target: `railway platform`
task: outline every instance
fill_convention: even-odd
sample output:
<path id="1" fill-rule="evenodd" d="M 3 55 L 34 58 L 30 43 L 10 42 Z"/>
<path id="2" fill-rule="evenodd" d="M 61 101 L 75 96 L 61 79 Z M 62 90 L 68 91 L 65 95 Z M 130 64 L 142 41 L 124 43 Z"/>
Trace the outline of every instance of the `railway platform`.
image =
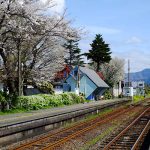
<path id="1" fill-rule="evenodd" d="M 23 113 L 17 113 L 4 115 L 0 115 L 0 127 L 1 127 L 14 124 L 20 123 L 26 121 L 34 120 L 35 119 L 39 119 L 43 117 L 51 117 L 66 113 L 71 113 L 69 112 L 77 111 L 90 108 L 97 107 L 101 106 L 102 108 L 105 107 L 112 105 L 117 104 L 128 101 L 127 99 L 114 99 L 112 100 L 106 100 L 96 101 L 92 101 L 88 103 L 81 104 L 77 104 L 68 106 L 60 107 L 45 109 L 38 110 L 25 112 Z"/>
<path id="2" fill-rule="evenodd" d="M 22 113 L 3 115 L 0 116 L 0 145 L 5 145 L 13 143 L 31 137 L 41 134 L 64 125 L 66 122 L 75 121 L 89 114 L 92 114 L 100 112 L 101 110 L 106 108 L 117 107 L 130 101 L 131 100 L 123 99 L 116 99 L 112 100 L 108 100 L 94 101 L 87 103 L 68 106 L 56 108 L 46 109 L 33 111 Z"/>

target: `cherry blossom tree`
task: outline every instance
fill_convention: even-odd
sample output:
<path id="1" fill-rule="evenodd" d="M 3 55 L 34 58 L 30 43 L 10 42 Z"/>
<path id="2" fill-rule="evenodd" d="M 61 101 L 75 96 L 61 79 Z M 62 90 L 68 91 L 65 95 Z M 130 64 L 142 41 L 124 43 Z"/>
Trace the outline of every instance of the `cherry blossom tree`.
<path id="1" fill-rule="evenodd" d="M 63 47 L 64 43 L 68 40 L 76 40 L 80 38 L 80 29 L 76 29 L 70 26 L 70 21 L 66 20 L 65 13 L 61 15 L 48 13 L 45 11 L 55 6 L 54 0 L 49 0 L 43 3 L 39 0 L 0 0 L 0 59 L 2 60 L 3 76 L 4 76 L 3 81 L 8 89 L 10 94 L 18 93 L 18 85 L 23 87 L 23 84 L 27 83 L 29 80 L 33 82 L 48 81 L 52 78 L 54 74 L 62 65 L 64 60 L 63 57 L 64 48 Z M 21 77 L 19 82 L 18 77 Z"/>
<path id="2" fill-rule="evenodd" d="M 124 59 L 121 59 L 117 57 L 113 58 L 112 59 L 109 63 L 108 63 L 101 65 L 101 72 L 103 73 L 106 83 L 108 83 L 109 86 L 112 87 L 117 83 L 120 81 L 122 81 L 124 78 L 124 63 L 125 65 Z"/>

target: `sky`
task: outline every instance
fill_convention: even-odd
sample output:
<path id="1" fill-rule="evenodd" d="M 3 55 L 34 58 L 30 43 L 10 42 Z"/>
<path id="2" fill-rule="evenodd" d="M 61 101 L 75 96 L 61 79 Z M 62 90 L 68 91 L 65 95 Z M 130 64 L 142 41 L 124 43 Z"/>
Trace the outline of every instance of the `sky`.
<path id="1" fill-rule="evenodd" d="M 129 58 L 130 64 L 131 72 L 135 72 L 140 71 L 146 68 L 150 68 L 150 14 L 150 0 L 143 0 L 145 1 L 139 0 L 55 0 L 58 5 L 55 10 L 60 13 L 66 8 L 67 10 L 67 18 L 73 20 L 72 25 L 76 27 L 84 27 L 84 29 L 87 33 L 80 42 L 80 47 L 82 50 L 82 52 L 86 52 L 90 49 L 90 45 L 94 39 L 96 34 L 102 34 L 104 41 L 109 44 L 109 46 L 112 52 L 112 57 L 117 57 L 125 59 L 125 69 L 127 72 L 127 63 Z"/>

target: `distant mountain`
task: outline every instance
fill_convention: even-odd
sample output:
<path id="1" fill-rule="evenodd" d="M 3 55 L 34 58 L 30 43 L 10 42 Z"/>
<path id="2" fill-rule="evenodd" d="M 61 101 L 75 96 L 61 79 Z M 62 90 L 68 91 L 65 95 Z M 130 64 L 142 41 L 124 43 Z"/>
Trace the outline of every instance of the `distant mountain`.
<path id="1" fill-rule="evenodd" d="M 141 71 L 140 72 L 130 73 L 130 81 L 138 81 L 142 80 L 146 82 L 144 83 L 150 84 L 150 69 L 145 69 Z M 129 74 L 126 74 L 126 80 L 128 75 Z"/>

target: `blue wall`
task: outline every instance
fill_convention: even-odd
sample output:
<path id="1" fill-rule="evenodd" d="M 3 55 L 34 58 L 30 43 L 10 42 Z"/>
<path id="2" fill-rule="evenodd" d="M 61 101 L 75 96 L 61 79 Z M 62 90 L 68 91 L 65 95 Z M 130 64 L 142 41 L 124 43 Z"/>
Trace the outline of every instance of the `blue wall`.
<path id="1" fill-rule="evenodd" d="M 77 84 L 76 80 L 72 78 L 74 77 L 70 76 L 69 76 L 66 81 L 67 81 L 67 82 L 71 87 L 71 91 L 73 91 L 74 92 L 76 88 Z"/>
<path id="2" fill-rule="evenodd" d="M 81 79 L 80 82 L 80 92 L 84 93 L 86 98 L 89 97 L 89 94 L 90 96 L 97 87 L 85 74 Z"/>
<path id="3" fill-rule="evenodd" d="M 83 75 L 81 79 L 80 77 L 80 86 L 79 91 L 82 93 L 84 93 L 86 98 L 94 92 L 97 87 L 85 74 L 84 77 Z M 77 82 L 71 75 L 67 78 L 66 82 L 67 80 L 67 82 L 71 87 L 71 91 L 74 92 L 75 92 L 75 90 L 77 86 Z"/>
<path id="4" fill-rule="evenodd" d="M 101 95 L 105 90 L 105 88 L 98 88 L 96 84 L 95 86 L 95 83 L 92 82 L 91 79 L 88 78 L 87 75 L 80 72 L 80 85 L 79 89 L 80 93 L 86 94 L 85 95 L 86 99 L 92 99 L 96 96 L 94 95 Z M 69 76 L 66 80 L 66 81 L 70 86 L 72 88 L 70 88 L 72 92 L 76 92 L 75 91 L 77 87 L 77 76 L 75 76 L 74 71 L 77 71 L 78 68 L 76 66 L 75 69 L 71 71 L 71 74 L 73 75 L 69 75 Z M 67 88 L 68 87 L 64 88 L 67 89 Z M 63 90 L 66 91 L 68 90 Z"/>

